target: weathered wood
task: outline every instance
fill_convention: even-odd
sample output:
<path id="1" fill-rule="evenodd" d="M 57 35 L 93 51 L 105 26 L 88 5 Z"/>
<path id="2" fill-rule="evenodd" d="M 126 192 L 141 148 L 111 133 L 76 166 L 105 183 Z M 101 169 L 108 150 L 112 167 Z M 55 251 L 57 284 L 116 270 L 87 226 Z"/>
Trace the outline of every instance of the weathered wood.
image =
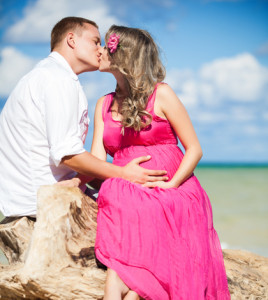
<path id="1" fill-rule="evenodd" d="M 0 298 L 7 300 L 22 299 L 64 299 L 68 300 L 91 299 L 103 299 L 103 289 L 106 275 L 104 271 L 97 268 L 94 255 L 94 244 L 95 240 L 97 207 L 95 201 L 86 196 L 77 188 L 70 188 L 58 186 L 47 186 L 40 188 L 38 195 L 38 214 L 36 223 L 24 218 L 5 224 L 0 225 L 0 245 L 11 265 L 0 265 Z M 224 258 L 231 295 L 234 300 L 250 299 L 248 300 L 268 299 L 268 258 L 262 257 L 249 252 L 236 250 L 223 250 Z"/>
<path id="2" fill-rule="evenodd" d="M 227 273 L 228 280 L 228 284 L 232 299 L 241 300 L 239 299 L 259 300 L 268 299 L 268 258 L 263 257 L 250 252 L 238 250 L 223 250 L 224 260 L 225 265 Z"/>
<path id="3" fill-rule="evenodd" d="M 104 271 L 97 268 L 94 253 L 94 247 L 96 231 L 96 226 L 97 204 L 93 200 L 86 196 L 77 188 L 69 188 L 54 185 L 50 186 L 41 187 L 38 193 L 38 198 L 37 221 L 34 225 L 34 228 L 24 261 L 22 262 L 23 255 L 16 261 L 10 259 L 12 250 L 11 247 L 2 248 L 8 259 L 11 264 L 7 266 L 1 266 L 0 283 L 0 294 L 3 299 L 39 299 L 102 299 L 103 295 L 103 288 L 106 275 Z M 20 225 L 25 229 L 25 217 L 15 223 L 10 225 L 12 229 L 7 229 L 6 225 L 1 225 L 3 231 L 17 232 L 12 227 Z M 14 234 L 9 240 L 16 244 L 18 235 Z M 0 233 L 0 239 L 4 235 Z"/>
<path id="4" fill-rule="evenodd" d="M 23 262 L 25 258 L 26 252 L 32 235 L 33 227 L 34 222 L 25 217 L 22 218 L 6 218 L 0 227 L 0 247 L 5 254 L 10 264 L 18 262 Z"/>

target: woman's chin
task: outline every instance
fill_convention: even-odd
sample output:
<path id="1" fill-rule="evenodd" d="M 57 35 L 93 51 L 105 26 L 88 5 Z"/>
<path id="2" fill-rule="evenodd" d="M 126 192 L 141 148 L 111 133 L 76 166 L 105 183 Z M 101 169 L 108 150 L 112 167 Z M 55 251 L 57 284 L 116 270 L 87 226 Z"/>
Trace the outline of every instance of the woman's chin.
<path id="1" fill-rule="evenodd" d="M 100 72 L 110 72 L 110 69 L 108 68 L 104 68 L 100 66 L 99 69 Z"/>

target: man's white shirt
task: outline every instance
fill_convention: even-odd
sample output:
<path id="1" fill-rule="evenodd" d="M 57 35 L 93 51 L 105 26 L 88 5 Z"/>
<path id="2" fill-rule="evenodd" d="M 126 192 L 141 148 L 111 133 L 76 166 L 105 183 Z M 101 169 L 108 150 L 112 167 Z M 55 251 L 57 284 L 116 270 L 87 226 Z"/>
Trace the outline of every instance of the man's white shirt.
<path id="1" fill-rule="evenodd" d="M 37 64 L 35 68 L 21 79 L 9 97 L 2 111 L 0 118 L 0 210 L 6 216 L 36 215 L 37 191 L 41 185 L 49 185 L 61 180 L 70 178 L 74 176 L 74 172 L 60 163 L 64 156 L 79 154 L 85 151 L 84 144 L 87 133 L 89 121 L 88 114 L 88 103 L 77 76 L 63 57 L 58 52 L 52 52 L 48 57 Z"/>

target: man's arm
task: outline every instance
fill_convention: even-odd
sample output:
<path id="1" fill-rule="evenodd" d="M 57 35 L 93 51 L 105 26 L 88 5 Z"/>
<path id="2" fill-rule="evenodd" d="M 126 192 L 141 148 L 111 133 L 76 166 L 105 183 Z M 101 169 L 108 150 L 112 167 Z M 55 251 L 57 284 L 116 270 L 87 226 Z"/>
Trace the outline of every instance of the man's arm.
<path id="1" fill-rule="evenodd" d="M 101 179 L 105 179 L 113 177 L 119 177 L 135 183 L 139 183 L 142 184 L 146 182 L 159 181 L 168 179 L 165 175 L 168 172 L 161 170 L 148 170 L 138 165 L 141 163 L 147 161 L 152 157 L 148 156 L 144 156 L 134 159 L 124 167 L 120 167 L 107 162 L 101 160 L 97 158 L 87 151 L 80 154 L 69 156 L 67 156 L 62 159 L 62 163 L 66 166 L 75 171 L 81 174 L 91 177 L 95 177 Z"/>
<path id="2" fill-rule="evenodd" d="M 91 153 L 87 152 L 71 156 L 67 156 L 62 159 L 62 163 L 68 167 L 83 175 L 94 177 L 101 179 L 106 179 L 112 177 L 118 177 L 123 178 L 132 182 L 140 183 L 142 184 L 149 181 L 167 180 L 166 173 L 166 171 L 147 170 L 139 166 L 139 164 L 150 159 L 148 156 L 140 157 L 133 160 L 124 167 L 120 167 L 107 162 L 106 161 L 106 152 L 103 143 L 103 137 L 104 125 L 102 117 L 102 109 L 104 97 L 103 97 L 98 100 L 95 111 L 94 122 L 94 132 L 92 144 Z M 81 179 L 83 182 L 83 179 L 80 175 Z"/>

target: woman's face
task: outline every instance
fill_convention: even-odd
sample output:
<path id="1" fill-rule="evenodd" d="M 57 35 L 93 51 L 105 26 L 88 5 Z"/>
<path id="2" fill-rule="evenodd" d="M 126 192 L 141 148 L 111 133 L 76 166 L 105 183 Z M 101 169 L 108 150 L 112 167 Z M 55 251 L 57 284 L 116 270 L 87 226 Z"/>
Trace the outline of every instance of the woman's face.
<path id="1" fill-rule="evenodd" d="M 100 51 L 101 55 L 100 59 L 99 70 L 101 72 L 110 72 L 111 59 L 106 46 L 102 47 L 101 47 Z"/>

